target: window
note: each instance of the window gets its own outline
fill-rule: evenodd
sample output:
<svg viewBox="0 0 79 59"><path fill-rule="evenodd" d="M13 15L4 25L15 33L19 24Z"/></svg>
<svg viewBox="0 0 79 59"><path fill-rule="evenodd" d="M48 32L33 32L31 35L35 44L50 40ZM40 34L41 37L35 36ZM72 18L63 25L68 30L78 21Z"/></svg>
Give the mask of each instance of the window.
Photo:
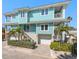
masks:
<svg viewBox="0 0 79 59"><path fill-rule="evenodd" d="M41 30L45 30L43 31L48 30L48 25L41 25Z"/></svg>
<svg viewBox="0 0 79 59"><path fill-rule="evenodd" d="M19 12L21 13L21 17L25 17L25 12Z"/></svg>
<svg viewBox="0 0 79 59"><path fill-rule="evenodd" d="M48 9L45 9L45 14L48 14Z"/></svg>
<svg viewBox="0 0 79 59"><path fill-rule="evenodd" d="M45 25L45 30L48 30L48 25Z"/></svg>
<svg viewBox="0 0 79 59"><path fill-rule="evenodd" d="M6 16L6 22L10 22L11 20L11 16Z"/></svg>
<svg viewBox="0 0 79 59"><path fill-rule="evenodd" d="M25 17L25 12L23 12L23 17Z"/></svg>
<svg viewBox="0 0 79 59"><path fill-rule="evenodd" d="M44 25L41 25L41 30L44 30Z"/></svg>
<svg viewBox="0 0 79 59"><path fill-rule="evenodd" d="M22 16L22 12L20 12L21 14L21 18Z"/></svg>
<svg viewBox="0 0 79 59"><path fill-rule="evenodd" d="M41 14L44 15L44 11L43 9Z"/></svg>
<svg viewBox="0 0 79 59"><path fill-rule="evenodd" d="M43 9L41 14L43 15L48 14L48 9L44 9L44 11Z"/></svg>

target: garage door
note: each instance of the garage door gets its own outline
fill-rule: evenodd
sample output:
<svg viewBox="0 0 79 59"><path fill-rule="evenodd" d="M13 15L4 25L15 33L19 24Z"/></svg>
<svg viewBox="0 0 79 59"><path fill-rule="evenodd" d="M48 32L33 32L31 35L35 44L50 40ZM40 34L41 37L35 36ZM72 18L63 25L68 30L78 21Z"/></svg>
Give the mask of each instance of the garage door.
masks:
<svg viewBox="0 0 79 59"><path fill-rule="evenodd" d="M51 41L50 39L41 39L41 44L50 45Z"/></svg>
<svg viewBox="0 0 79 59"><path fill-rule="evenodd" d="M39 43L42 44L49 45L51 42L51 35L47 34L40 34L42 35L38 35Z"/></svg>

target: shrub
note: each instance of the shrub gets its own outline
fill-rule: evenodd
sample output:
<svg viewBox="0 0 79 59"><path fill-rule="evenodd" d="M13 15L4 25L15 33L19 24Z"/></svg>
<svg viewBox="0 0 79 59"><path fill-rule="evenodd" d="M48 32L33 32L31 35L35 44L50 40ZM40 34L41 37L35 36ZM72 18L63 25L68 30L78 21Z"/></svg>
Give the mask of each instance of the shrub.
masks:
<svg viewBox="0 0 79 59"><path fill-rule="evenodd" d="M27 40L8 40L8 45L16 46L21 47L28 48L32 48L32 49L36 48L36 46L35 42L34 42Z"/></svg>
<svg viewBox="0 0 79 59"><path fill-rule="evenodd" d="M54 41L56 42L51 42L50 48L57 51L71 51L71 44L58 42L59 41Z"/></svg>
<svg viewBox="0 0 79 59"><path fill-rule="evenodd" d="M72 50L71 51L72 55L76 55L77 57L77 43L74 43L72 46Z"/></svg>

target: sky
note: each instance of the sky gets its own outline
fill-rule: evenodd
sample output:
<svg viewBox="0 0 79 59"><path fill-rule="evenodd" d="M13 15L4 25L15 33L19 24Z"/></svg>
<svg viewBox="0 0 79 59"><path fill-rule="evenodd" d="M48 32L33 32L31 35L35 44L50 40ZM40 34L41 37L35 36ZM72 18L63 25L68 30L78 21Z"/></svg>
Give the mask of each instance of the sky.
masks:
<svg viewBox="0 0 79 59"><path fill-rule="evenodd" d="M2 0L2 23L6 22L5 21L5 16L3 15L7 12L10 12L14 10L15 9L23 7L29 7L30 8L40 6L40 5L51 4L58 2L67 1L65 0ZM75 27L76 29L77 25L77 1L76 0L72 0L70 4L67 6L65 16L66 14L66 18L69 16L73 17L72 18L72 20L69 25Z"/></svg>

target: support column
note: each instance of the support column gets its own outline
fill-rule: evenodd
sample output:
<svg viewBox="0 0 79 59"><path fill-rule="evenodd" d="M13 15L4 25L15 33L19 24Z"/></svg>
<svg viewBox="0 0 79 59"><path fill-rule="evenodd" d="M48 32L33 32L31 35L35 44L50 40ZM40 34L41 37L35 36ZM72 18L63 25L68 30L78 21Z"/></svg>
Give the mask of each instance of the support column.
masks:
<svg viewBox="0 0 79 59"><path fill-rule="evenodd" d="M54 41L54 21L53 23L53 29L52 40L50 41Z"/></svg>
<svg viewBox="0 0 79 59"><path fill-rule="evenodd" d="M11 17L11 23L12 21L12 15Z"/></svg>
<svg viewBox="0 0 79 59"><path fill-rule="evenodd" d="M66 41L65 40L65 31L63 31L62 34L62 42Z"/></svg>
<svg viewBox="0 0 79 59"><path fill-rule="evenodd" d="M65 18L65 7L63 10L63 18Z"/></svg>
<svg viewBox="0 0 79 59"><path fill-rule="evenodd" d="M54 35L54 21L53 23L53 37Z"/></svg>

